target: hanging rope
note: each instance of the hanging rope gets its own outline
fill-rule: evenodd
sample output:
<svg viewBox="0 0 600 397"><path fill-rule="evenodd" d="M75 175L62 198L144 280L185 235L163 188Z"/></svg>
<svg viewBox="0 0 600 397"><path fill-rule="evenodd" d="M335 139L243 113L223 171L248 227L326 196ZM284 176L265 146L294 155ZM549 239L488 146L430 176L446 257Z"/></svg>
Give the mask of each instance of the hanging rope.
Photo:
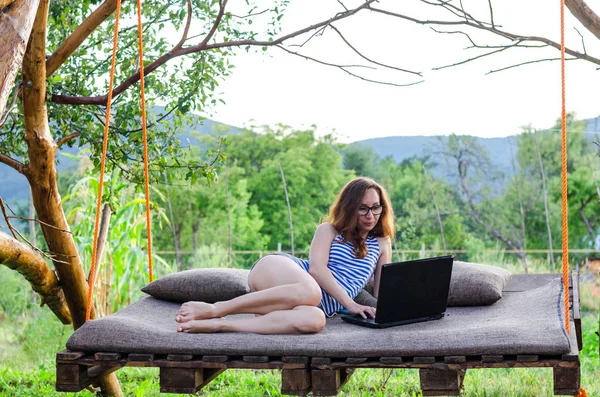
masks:
<svg viewBox="0 0 600 397"><path fill-rule="evenodd" d="M144 74L143 51L141 9L141 0L137 0L138 26L139 63L140 73L141 100L142 116L143 145L144 159L145 193L146 218L147 228L147 246L149 270L149 281L153 282L152 250L150 205L149 194L149 170L148 161L146 119L145 96Z"/></svg>
<svg viewBox="0 0 600 397"><path fill-rule="evenodd" d="M562 101L561 128L561 142L562 164L561 169L562 191L562 256L563 262L562 266L563 280L565 323L565 328L570 335L569 301L568 258L568 220L567 185L567 142L566 119L565 66L564 20L564 0L561 0L561 12L560 16L561 22L561 97Z"/></svg>
<svg viewBox="0 0 600 397"><path fill-rule="evenodd" d="M93 241L93 245L90 275L88 281L88 291L85 321L90 319L94 280L98 239L98 232L100 220L102 196L107 147L113 89L114 76L116 60L116 54L118 39L118 29L120 17L121 0L117 0L116 11L115 26L113 38L113 47L109 83L109 87L107 96L106 115L103 138L103 147L102 151L100 172L99 179L99 186L97 202Z"/></svg>
<svg viewBox="0 0 600 397"><path fill-rule="evenodd" d="M120 17L120 12L121 0L117 0L115 26L113 41L113 46L109 84L105 125L104 124L103 147L102 151L96 214L94 232L94 236L90 276L88 280L88 293L86 311L86 321L90 320L94 281L95 269L97 265L96 260L102 197L106 158L113 88L117 46L118 42L118 29ZM148 249L149 277L150 283L153 279L152 255L151 244L151 224L149 192L149 171L148 162L147 139L144 77L143 54L142 26L141 17L141 0L137 0L139 57L141 92L142 125L143 137L144 166L145 186L145 204L146 214Z"/></svg>
<svg viewBox="0 0 600 397"><path fill-rule="evenodd" d="M568 218L567 185L567 158L566 101L565 76L565 45L564 18L565 0L561 0L560 24L561 46L561 98L562 102L561 117L561 144L562 162L561 169L562 191L562 255L563 259L562 270L564 298L565 328L568 334L570 334L569 292L569 287L568 272L569 268L568 259ZM584 388L580 388L579 393L576 397L587 397L587 393Z"/></svg>

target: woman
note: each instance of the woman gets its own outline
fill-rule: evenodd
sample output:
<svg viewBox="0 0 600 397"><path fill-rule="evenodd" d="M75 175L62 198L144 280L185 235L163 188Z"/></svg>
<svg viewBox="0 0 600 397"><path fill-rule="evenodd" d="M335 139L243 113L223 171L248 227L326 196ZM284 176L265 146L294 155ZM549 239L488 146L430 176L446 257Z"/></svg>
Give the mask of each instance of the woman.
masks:
<svg viewBox="0 0 600 397"><path fill-rule="evenodd" d="M343 310L366 317L375 317L375 308L358 304L353 299L362 289L374 273L374 297L378 296L380 274L382 265L391 261L391 239L394 234L393 212L385 190L370 178L357 178L345 185L330 210L329 221L318 225L310 247L309 262L286 254L268 255L260 259L253 265L248 278L251 293L226 301L210 304L202 302L187 302L176 312L177 332L248 332L264 334L314 333L324 329L326 317L330 317ZM226 314L251 313L258 316L242 319L225 319Z"/></svg>

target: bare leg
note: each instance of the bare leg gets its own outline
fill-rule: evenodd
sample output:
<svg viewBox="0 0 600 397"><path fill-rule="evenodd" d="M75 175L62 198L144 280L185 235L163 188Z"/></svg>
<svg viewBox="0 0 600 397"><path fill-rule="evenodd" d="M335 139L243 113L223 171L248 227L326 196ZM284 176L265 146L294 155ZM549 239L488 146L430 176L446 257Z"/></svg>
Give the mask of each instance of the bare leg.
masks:
<svg viewBox="0 0 600 397"><path fill-rule="evenodd" d="M325 325L325 316L323 311L313 306L299 306L291 310L284 310L274 311L259 317L231 320L222 318L218 318L203 320L194 320L186 322L178 326L177 332L196 333L229 332L247 332L261 334L283 334L316 333L323 329Z"/></svg>
<svg viewBox="0 0 600 397"><path fill-rule="evenodd" d="M176 314L176 321L182 323L194 320L217 318L231 314L244 313L265 314L281 310L289 310L299 306L317 306L321 299L321 292L320 288L314 279L290 259L282 256L268 256L261 259L252 270L249 276L249 285L254 292L226 301L210 304L202 302L188 302L183 304Z"/></svg>

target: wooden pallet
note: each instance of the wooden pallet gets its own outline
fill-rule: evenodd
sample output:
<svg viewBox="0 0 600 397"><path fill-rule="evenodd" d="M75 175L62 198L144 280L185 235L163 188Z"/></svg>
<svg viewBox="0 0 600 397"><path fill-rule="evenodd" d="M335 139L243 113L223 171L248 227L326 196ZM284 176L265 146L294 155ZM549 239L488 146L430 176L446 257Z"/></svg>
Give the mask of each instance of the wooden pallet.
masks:
<svg viewBox="0 0 600 397"><path fill-rule="evenodd" d="M203 356L175 354L162 355L152 354L101 352L76 352L65 350L58 353L56 359L57 372L56 379L56 391L77 392L96 382L101 376L115 371L125 366L140 367L160 367L160 392L181 393L195 393L227 369L280 369L282 374L281 394L303 396L311 392L316 396L336 396L356 368L402 368L419 370L421 388L424 396L459 396L462 388L464 376L468 369L489 368L511 368L550 367L554 370L554 395L578 395L580 385L580 363L578 346L581 351L581 328L577 277L574 273L571 289L573 306L571 311L574 331L570 336L572 349L568 354L554 356L532 355L489 355L410 357L295 357L203 355ZM521 291L542 285L551 277L547 275L515 275L511 284L507 286L506 293Z"/></svg>

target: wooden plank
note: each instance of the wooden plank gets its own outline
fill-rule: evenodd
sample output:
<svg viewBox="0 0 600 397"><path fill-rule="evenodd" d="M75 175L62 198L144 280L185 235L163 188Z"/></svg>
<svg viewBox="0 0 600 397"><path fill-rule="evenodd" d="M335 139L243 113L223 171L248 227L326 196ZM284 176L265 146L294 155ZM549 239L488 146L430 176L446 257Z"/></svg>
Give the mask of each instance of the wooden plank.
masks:
<svg viewBox="0 0 600 397"><path fill-rule="evenodd" d="M282 379L281 394L286 395L306 396L312 388L312 383L311 370L307 368L303 369L282 369Z"/></svg>
<svg viewBox="0 0 600 397"><path fill-rule="evenodd" d="M121 357L121 353L107 352L98 352L94 354L94 359L100 361L112 361L119 360Z"/></svg>
<svg viewBox="0 0 600 397"><path fill-rule="evenodd" d="M229 360L229 356L225 355L203 355L202 360L206 362L219 363L223 363L228 361Z"/></svg>
<svg viewBox="0 0 600 397"><path fill-rule="evenodd" d="M167 356L167 360L170 361L189 361L193 359L193 355L189 354L168 354Z"/></svg>
<svg viewBox="0 0 600 397"><path fill-rule="evenodd" d="M86 353L84 352L79 352L71 351L67 349L64 350L59 352L58 351L56 358L59 360L63 360L70 361L75 360L86 355Z"/></svg>
<svg viewBox="0 0 600 397"><path fill-rule="evenodd" d="M517 361L520 362L534 362L538 361L539 357L538 355L517 355Z"/></svg>
<svg viewBox="0 0 600 397"><path fill-rule="evenodd" d="M502 355L482 355L481 361L483 362L481 363L500 363L504 361L504 356Z"/></svg>
<svg viewBox="0 0 600 397"><path fill-rule="evenodd" d="M63 392L76 392L80 391L91 384L92 380L89 378L87 373L88 367L83 365L73 364L68 364L56 363L56 391Z"/></svg>
<svg viewBox="0 0 600 397"><path fill-rule="evenodd" d="M267 356L243 356L242 359L244 362L253 363L265 363L269 361L269 357Z"/></svg>
<svg viewBox="0 0 600 397"><path fill-rule="evenodd" d="M466 356L447 356L445 357L444 358L444 363L449 364L461 364L466 362Z"/></svg>
<svg viewBox="0 0 600 397"><path fill-rule="evenodd" d="M413 359L413 363L418 364L432 364L436 362L435 357L414 357Z"/></svg>
<svg viewBox="0 0 600 397"><path fill-rule="evenodd" d="M554 390L554 395L576 395L579 393L580 383L580 370L579 366L575 367L569 367L555 366L553 368Z"/></svg>
<svg viewBox="0 0 600 397"><path fill-rule="evenodd" d="M314 366L326 366L331 364L331 358L319 357L313 357L312 360L311 365Z"/></svg>
<svg viewBox="0 0 600 397"><path fill-rule="evenodd" d="M403 362L403 358L401 357L381 357L379 361L383 364L402 364Z"/></svg>
<svg viewBox="0 0 600 397"><path fill-rule="evenodd" d="M301 364L308 365L309 363L309 359L308 357L294 356L283 356L282 359L283 362L293 364Z"/></svg>
<svg viewBox="0 0 600 397"><path fill-rule="evenodd" d="M452 370L445 366L442 365L430 368L423 368L419 370L421 387L423 396L459 396L463 385L463 381L466 370L462 369Z"/></svg>
<svg viewBox="0 0 600 397"><path fill-rule="evenodd" d="M365 357L350 357L346 359L345 363L346 365L361 364L367 361L367 358Z"/></svg>
<svg viewBox="0 0 600 397"><path fill-rule="evenodd" d="M314 396L335 396L339 393L342 383L341 371L343 370L337 369L332 370L326 369L311 369L312 387L312 392Z"/></svg>
<svg viewBox="0 0 600 397"><path fill-rule="evenodd" d="M154 360L155 355L153 354L129 353L128 357L128 361L133 361L150 362Z"/></svg>
<svg viewBox="0 0 600 397"><path fill-rule="evenodd" d="M178 368L160 367L160 389L161 393L172 393L191 394L195 393L215 378L220 374L226 370L222 368Z"/></svg>

